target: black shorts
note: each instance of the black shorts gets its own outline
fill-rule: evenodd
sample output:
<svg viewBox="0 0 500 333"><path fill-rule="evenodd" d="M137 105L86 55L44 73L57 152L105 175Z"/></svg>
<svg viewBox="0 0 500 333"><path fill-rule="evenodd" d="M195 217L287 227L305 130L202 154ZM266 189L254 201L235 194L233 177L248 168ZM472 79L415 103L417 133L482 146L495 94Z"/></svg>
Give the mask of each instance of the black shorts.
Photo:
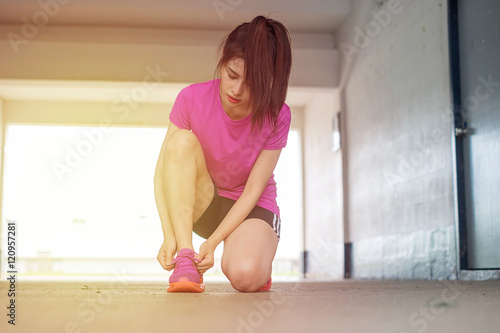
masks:
<svg viewBox="0 0 500 333"><path fill-rule="evenodd" d="M236 201L228 198L219 196L216 187L215 188L214 198L209 206L202 215L196 222L194 225L193 230L196 234L206 239L208 239L217 228L232 207ZM279 240L281 223L280 217L268 210L259 206L255 206L245 219L256 218L263 220L274 230Z"/></svg>

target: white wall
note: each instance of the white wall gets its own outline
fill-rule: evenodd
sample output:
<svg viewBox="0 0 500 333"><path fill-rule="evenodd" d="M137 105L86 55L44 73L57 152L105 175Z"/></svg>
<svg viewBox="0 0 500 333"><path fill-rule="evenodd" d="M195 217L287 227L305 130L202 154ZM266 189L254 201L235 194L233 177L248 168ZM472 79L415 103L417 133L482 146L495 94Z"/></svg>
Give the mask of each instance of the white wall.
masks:
<svg viewBox="0 0 500 333"><path fill-rule="evenodd" d="M332 152L332 146L333 120L339 109L338 90L332 90L316 97L307 105L304 111L304 166L305 188L305 205L306 249L308 253L308 276L312 278L329 280L336 279L342 279L344 272L344 258L342 180L342 159L340 151Z"/></svg>
<svg viewBox="0 0 500 333"><path fill-rule="evenodd" d="M348 157L346 174L349 188L347 197L348 221L348 241L353 243L354 278L440 278L455 277L456 266L452 126L449 116L450 96L447 26L447 2L443 0L407 0L373 1L354 0L352 13L359 13L349 18L337 35L337 42L342 51L342 70L349 73L342 79L345 98Z"/></svg>

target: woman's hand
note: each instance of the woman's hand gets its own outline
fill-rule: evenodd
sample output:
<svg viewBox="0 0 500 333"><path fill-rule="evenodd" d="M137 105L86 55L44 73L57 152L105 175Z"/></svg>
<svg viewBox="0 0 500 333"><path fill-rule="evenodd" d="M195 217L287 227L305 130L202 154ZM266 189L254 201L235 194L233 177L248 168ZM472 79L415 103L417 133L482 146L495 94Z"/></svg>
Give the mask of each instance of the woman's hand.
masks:
<svg viewBox="0 0 500 333"><path fill-rule="evenodd" d="M206 240L200 247L199 254L195 258L201 260L201 262L196 262L196 263L199 273L204 274L206 271L214 266L214 252L217 246L217 245L213 244L210 240Z"/></svg>
<svg viewBox="0 0 500 333"><path fill-rule="evenodd" d="M176 243L175 239L171 240L169 240L165 239L159 251L157 258L162 267L166 270L171 271L174 267L173 263L172 262L175 257L176 251Z"/></svg>

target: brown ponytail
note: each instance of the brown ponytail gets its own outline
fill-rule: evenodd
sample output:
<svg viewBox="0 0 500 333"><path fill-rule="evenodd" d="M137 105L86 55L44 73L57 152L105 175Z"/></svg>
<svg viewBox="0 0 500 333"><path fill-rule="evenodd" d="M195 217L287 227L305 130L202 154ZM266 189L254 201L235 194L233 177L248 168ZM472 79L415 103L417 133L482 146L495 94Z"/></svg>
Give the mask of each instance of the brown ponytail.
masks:
<svg viewBox="0 0 500 333"><path fill-rule="evenodd" d="M221 55L216 69L217 73L233 58L242 58L245 62L245 72L246 82L250 91L250 104L252 108L252 125L257 124L261 128L264 121L269 121L273 126L276 122L280 111L285 101L286 97L291 67L291 50L289 33L285 26L279 22L262 16L257 16L250 22L243 23L231 32L221 45Z"/></svg>

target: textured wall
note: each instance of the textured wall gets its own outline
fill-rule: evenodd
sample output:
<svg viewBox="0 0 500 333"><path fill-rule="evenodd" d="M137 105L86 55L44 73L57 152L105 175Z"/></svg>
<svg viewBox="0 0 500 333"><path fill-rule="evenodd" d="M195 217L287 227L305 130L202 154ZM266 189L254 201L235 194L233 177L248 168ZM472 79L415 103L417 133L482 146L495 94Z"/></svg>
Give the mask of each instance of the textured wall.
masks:
<svg viewBox="0 0 500 333"><path fill-rule="evenodd" d="M449 110L450 99L446 1L407 0L403 1L373 1L367 9L367 2L353 1L353 11L369 13L363 17L357 16L338 37L344 64L355 61L345 86L348 157L347 166L349 190L348 203L349 229L348 240L353 242L353 254L354 278L416 278L435 279L456 277L456 263L453 175L452 132Z"/></svg>

